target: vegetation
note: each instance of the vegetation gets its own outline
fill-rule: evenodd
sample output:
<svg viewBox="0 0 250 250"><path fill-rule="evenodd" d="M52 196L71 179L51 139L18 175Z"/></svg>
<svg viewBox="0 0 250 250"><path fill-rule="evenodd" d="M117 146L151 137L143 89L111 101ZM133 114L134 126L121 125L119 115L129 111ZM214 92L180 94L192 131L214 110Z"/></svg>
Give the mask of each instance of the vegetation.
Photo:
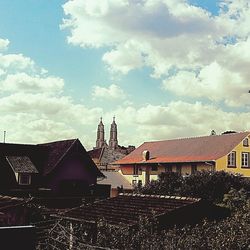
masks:
<svg viewBox="0 0 250 250"><path fill-rule="evenodd" d="M247 198L246 193L243 189L239 190L231 189L228 194L226 194L221 205L231 208L233 212L231 217L221 221L212 222L204 221L200 224L193 227L188 226L181 228L175 228L165 231L160 232L156 230L157 226L157 222L153 220L141 219L138 230L130 230L127 228L113 228L104 221L101 221L98 226L98 234L97 243L98 245L108 247L112 249L122 249L127 250L132 249L159 250L168 249L166 250L183 249L250 249L250 202Z"/></svg>
<svg viewBox="0 0 250 250"><path fill-rule="evenodd" d="M147 194L175 195L182 196L195 197L199 197L209 201L217 203L222 202L224 195L228 193L231 188L238 190L243 189L250 192L250 181L242 176L236 175L222 171L215 172L209 171L199 171L194 174L188 177L183 177L179 174L171 172L161 173L158 180L152 181L146 186L137 188L136 192Z"/></svg>
<svg viewBox="0 0 250 250"><path fill-rule="evenodd" d="M216 203L228 208L232 211L231 216L226 219L219 221L209 221L205 220L194 226L186 226L182 228L175 228L159 231L156 218L141 218L137 227L131 228L122 226L114 227L110 225L104 220L100 220L96 227L90 230L95 236L90 238L89 231L85 224L68 222L63 220L59 220L48 233L48 239L46 243L46 247L36 249L66 249L70 244L74 250L87 249L117 249L128 250L132 249L141 250L154 250L197 249L250 249L250 201L246 194L250 189L250 185L248 180L240 176L235 176L225 172L207 172L203 171L184 178L176 173L165 173L160 175L158 181L153 181L145 187L140 187L135 191L147 194L180 195L200 197Z"/></svg>

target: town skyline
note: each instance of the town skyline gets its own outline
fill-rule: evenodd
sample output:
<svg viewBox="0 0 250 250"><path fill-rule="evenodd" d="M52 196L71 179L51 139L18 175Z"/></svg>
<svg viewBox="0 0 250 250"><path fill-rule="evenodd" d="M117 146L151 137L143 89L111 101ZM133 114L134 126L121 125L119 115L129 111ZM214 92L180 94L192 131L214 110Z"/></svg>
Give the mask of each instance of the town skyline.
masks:
<svg viewBox="0 0 250 250"><path fill-rule="evenodd" d="M249 48L250 44L248 23L250 11L247 1L232 1L164 0L129 1L125 0L113 1L86 1L75 0L69 1L27 0L25 4L17 0L10 1L0 0L0 113L0 133L7 131L6 141L16 143L37 143L78 137L89 150L95 145L97 125L101 116L107 129L112 122L112 116L116 116L119 144L139 146L143 141L160 140L184 137L207 135L214 129L218 134L227 130L244 131L249 130L250 104L248 66L250 62Z"/></svg>

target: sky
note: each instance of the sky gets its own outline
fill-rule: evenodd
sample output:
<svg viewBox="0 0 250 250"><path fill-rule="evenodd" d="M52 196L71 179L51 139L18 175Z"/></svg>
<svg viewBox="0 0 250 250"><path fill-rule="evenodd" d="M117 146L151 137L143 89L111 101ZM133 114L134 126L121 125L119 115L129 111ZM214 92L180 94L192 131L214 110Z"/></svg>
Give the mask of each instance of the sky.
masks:
<svg viewBox="0 0 250 250"><path fill-rule="evenodd" d="M0 142L3 138L3 131L7 131L6 141L16 143L36 143L73 138L79 138L87 150L95 146L97 124L102 116L105 127L105 137L108 142L110 125L114 115L118 126L118 139L120 145L139 145L145 141L160 140L183 137L209 135L212 129L219 134L228 130L243 131L250 130L250 70L250 0L85 0L0 0Z"/></svg>

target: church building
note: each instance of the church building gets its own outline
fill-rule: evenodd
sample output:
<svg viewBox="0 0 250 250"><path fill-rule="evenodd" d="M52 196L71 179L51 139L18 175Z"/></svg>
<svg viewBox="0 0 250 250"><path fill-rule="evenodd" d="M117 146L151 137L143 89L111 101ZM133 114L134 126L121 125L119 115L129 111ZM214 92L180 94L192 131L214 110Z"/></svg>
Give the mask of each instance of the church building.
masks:
<svg viewBox="0 0 250 250"><path fill-rule="evenodd" d="M118 134L117 125L115 119L115 117L113 117L113 121L110 126L110 136L108 144L105 138L105 130L104 125L101 117L100 120L97 130L97 134L96 145L93 149L93 150L88 151L89 154L92 159L99 168L104 170L108 168L109 164L122 158L131 152L135 149L135 147L131 145L127 147L121 146L118 143Z"/></svg>

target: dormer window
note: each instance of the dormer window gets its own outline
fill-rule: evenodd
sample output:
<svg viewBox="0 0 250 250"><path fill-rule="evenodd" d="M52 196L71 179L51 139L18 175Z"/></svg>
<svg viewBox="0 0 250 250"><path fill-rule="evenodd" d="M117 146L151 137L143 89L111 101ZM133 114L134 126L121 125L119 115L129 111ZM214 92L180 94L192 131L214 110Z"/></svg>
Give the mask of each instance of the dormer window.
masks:
<svg viewBox="0 0 250 250"><path fill-rule="evenodd" d="M31 175L26 173L19 173L18 183L21 185L30 185L31 183Z"/></svg>
<svg viewBox="0 0 250 250"><path fill-rule="evenodd" d="M243 141L243 145L244 147L248 147L249 145L248 138L245 138Z"/></svg>

